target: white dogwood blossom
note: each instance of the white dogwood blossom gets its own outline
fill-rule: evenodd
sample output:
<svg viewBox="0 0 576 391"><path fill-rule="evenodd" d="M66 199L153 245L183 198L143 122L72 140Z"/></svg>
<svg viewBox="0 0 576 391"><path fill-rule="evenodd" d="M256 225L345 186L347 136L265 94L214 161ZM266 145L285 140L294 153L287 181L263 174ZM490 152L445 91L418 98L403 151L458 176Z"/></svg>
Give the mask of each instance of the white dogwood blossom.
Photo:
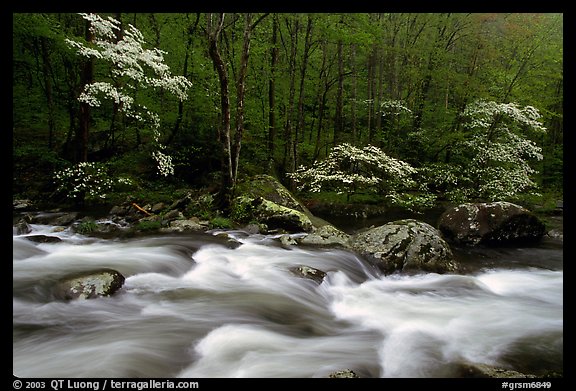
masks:
<svg viewBox="0 0 576 391"><path fill-rule="evenodd" d="M538 172L531 167L531 162L543 160L542 149L526 136L529 132L541 134L547 130L540 121L541 117L537 109L531 106L521 107L514 103L501 103L480 100L469 104L463 112L464 126L467 131L466 139L454 145L454 151L460 154L459 164L444 164L438 163L427 166L420 171L427 179L427 183L433 188L442 189L446 196L452 200L463 201L473 198L479 198L490 201L495 200L510 199L520 193L538 187L532 177Z"/></svg>
<svg viewBox="0 0 576 391"><path fill-rule="evenodd" d="M160 143L160 117L143 106L136 105L133 96L137 88L158 88L168 91L176 96L181 101L187 99L187 91L193 84L183 76L175 76L171 74L169 67L164 61L164 51L156 48L146 49L147 44L141 32L130 24L123 32L120 40L117 35L121 27L120 22L111 17L103 18L95 14L80 13L81 17L90 22L90 31L95 35L92 43L80 42L69 39L65 40L71 47L76 49L80 56L101 60L111 64L111 74L114 82L97 81L86 85L78 100L93 107L99 107L103 100L114 101L119 111L136 120L149 123L152 129L158 149L165 149ZM166 176L174 173L171 158L162 152L158 151L152 155L158 164L159 173Z"/></svg>
<svg viewBox="0 0 576 391"><path fill-rule="evenodd" d="M407 114L412 114L412 111L408 108L406 106L405 102L400 100L384 100L380 105L380 111L383 116L397 116L404 113Z"/></svg>
<svg viewBox="0 0 576 391"><path fill-rule="evenodd" d="M102 199L106 198L107 192L111 190L116 183L108 174L106 168L102 163L90 162L81 162L73 166L66 168L55 173L54 177L57 187L57 191L65 194L67 198L80 201ZM127 178L121 178L123 181L118 180L118 183L126 183Z"/></svg>
<svg viewBox="0 0 576 391"><path fill-rule="evenodd" d="M311 167L301 166L296 172L287 174L299 184L299 190L307 190L313 192L318 192L322 190L331 190L342 193L352 194L358 190L372 188L378 189L393 201L399 197L398 191L411 187L416 184L411 177L417 170L407 163L389 156L377 147L370 145L360 148L344 143L334 147L325 160L315 162Z"/></svg>

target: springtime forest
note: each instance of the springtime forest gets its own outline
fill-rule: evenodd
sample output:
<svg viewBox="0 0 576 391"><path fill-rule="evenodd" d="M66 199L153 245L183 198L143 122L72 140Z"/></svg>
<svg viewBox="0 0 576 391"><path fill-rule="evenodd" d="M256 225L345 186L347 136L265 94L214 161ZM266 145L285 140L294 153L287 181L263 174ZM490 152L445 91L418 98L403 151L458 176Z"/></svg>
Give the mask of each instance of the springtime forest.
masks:
<svg viewBox="0 0 576 391"><path fill-rule="evenodd" d="M348 201L371 196L389 204L423 207L437 200L514 200L562 191L563 135L563 23L562 14L430 14L426 13L356 14L168 14L117 14L103 15L53 14L13 14L13 119L14 193L20 197L55 201L97 201L107 193L131 188L134 195L163 188L210 187L218 189L216 200L221 210L229 212L238 181L252 174L271 174L292 190L346 193ZM73 188L74 169L89 178L84 189Z"/></svg>
<svg viewBox="0 0 576 391"><path fill-rule="evenodd" d="M494 389L563 387L563 13L143 13L111 13L13 13L12 153L13 171L13 369L15 390L23 378L39 378L33 388L46 388L48 378L83 378L70 383L76 389L105 389L107 378L141 378L108 383L123 389L157 388L152 378L168 388L199 388L199 378L482 378L541 378L539 383L495 382Z"/></svg>

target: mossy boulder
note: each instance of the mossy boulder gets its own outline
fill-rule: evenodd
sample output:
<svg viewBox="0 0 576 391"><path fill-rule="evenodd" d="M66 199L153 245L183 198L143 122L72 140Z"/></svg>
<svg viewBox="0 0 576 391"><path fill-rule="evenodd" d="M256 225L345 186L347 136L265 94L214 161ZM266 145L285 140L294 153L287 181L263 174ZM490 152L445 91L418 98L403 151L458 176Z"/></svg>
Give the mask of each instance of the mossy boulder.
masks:
<svg viewBox="0 0 576 391"><path fill-rule="evenodd" d="M253 219L254 219L260 223L266 224L269 230L281 230L292 233L305 232L311 232L313 229L313 225L309 217L303 212L280 205L260 197L251 201L252 210L251 211Z"/></svg>
<svg viewBox="0 0 576 391"><path fill-rule="evenodd" d="M470 203L462 204L447 210L440 216L438 227L447 241L465 245L492 245L525 244L539 242L546 232L545 224L528 210L518 205L507 202L493 202L491 203Z"/></svg>
<svg viewBox="0 0 576 391"><path fill-rule="evenodd" d="M243 182L238 184L237 192L240 196L244 196L253 199L261 198L272 202L278 205L301 212L307 215L311 215L310 211L298 200L294 197L292 193L275 178L269 175L256 175Z"/></svg>
<svg viewBox="0 0 576 391"><path fill-rule="evenodd" d="M350 239L350 247L368 260L374 263L383 273L388 274L399 271L406 272L414 272L421 271L442 273L459 271L459 267L448 244L444 240L437 229L426 223L412 219L405 219L391 222L354 235Z"/></svg>

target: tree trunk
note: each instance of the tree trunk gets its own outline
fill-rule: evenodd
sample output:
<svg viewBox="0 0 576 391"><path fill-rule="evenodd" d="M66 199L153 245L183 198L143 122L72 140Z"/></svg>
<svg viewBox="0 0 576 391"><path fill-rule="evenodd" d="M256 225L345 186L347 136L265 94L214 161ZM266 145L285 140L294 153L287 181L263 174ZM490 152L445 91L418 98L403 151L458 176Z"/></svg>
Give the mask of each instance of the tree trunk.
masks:
<svg viewBox="0 0 576 391"><path fill-rule="evenodd" d="M298 167L298 145L301 132L303 138L305 125L304 116L304 92L306 72L311 46L311 35L313 24L311 16L308 16L305 38L304 49L300 71L299 99L298 100L298 119L295 131L294 139L295 139L293 151L294 161L294 167Z"/></svg>
<svg viewBox="0 0 576 391"><path fill-rule="evenodd" d="M286 115L286 120L284 130L284 147L283 170L287 172L292 172L295 170L294 163L294 148L292 144L294 141L292 131L292 120L294 110L295 90L296 66L296 59L298 40L299 20L297 19L292 26L286 19L287 28L290 33L290 43L289 70L289 77L290 77L288 105Z"/></svg>
<svg viewBox="0 0 576 391"><path fill-rule="evenodd" d="M54 106L52 90L51 75L51 65L49 56L47 40L44 36L40 38L40 43L42 55L43 81L48 110L48 128L49 132L48 141L48 148L52 149L54 142L55 119L54 118Z"/></svg>
<svg viewBox="0 0 576 391"><path fill-rule="evenodd" d="M350 63L351 61L352 83L352 95L351 99L352 103L351 108L352 134L352 144L356 145L358 143L357 134L357 118L356 114L357 94L357 81L356 58L356 45L351 43L351 56Z"/></svg>
<svg viewBox="0 0 576 391"><path fill-rule="evenodd" d="M235 185L232 168L230 130L231 126L230 124L231 116L230 111L229 88L229 84L226 66L220 54L218 46L218 42L225 18L225 14L219 14L217 22L212 21L213 15L207 14L208 21L207 30L209 45L209 54L218 75L220 87L221 123L218 132L218 136L222 149L221 161L222 177L222 187L217 197L217 202L219 207L226 212L230 210Z"/></svg>
<svg viewBox="0 0 576 391"><path fill-rule="evenodd" d="M188 28L187 33L187 40L182 74L184 77L188 77L188 66L190 54L190 48L192 44L192 39L200 18L199 12L196 16L196 20L193 26L191 24ZM178 133L183 119L183 108L184 104L183 100L179 99L178 104L178 112L176 120L174 126L170 135L166 143L167 145L171 144Z"/></svg>
<svg viewBox="0 0 576 391"><path fill-rule="evenodd" d="M342 140L343 122L343 90L344 72L343 49L343 43L342 39L339 39L337 45L338 74L338 84L336 102L334 121L334 125L333 144L335 145L339 144Z"/></svg>
<svg viewBox="0 0 576 391"><path fill-rule="evenodd" d="M274 15L272 25L272 42L270 66L270 75L268 93L269 107L268 130L268 151L269 171L271 171L273 167L272 167L275 157L276 119L275 87L275 72L278 59L278 54L279 50L277 46L277 41L278 21L277 16Z"/></svg>
<svg viewBox="0 0 576 391"><path fill-rule="evenodd" d="M232 180L235 185L238 174L238 168L241 146L242 138L244 130L244 106L246 83L247 70L250 51L250 42L252 14L246 12L245 17L245 23L243 39L243 47L241 55L241 62L236 86L237 90L236 123L234 137L234 143L232 147L232 154L231 158L232 168Z"/></svg>
<svg viewBox="0 0 576 391"><path fill-rule="evenodd" d="M90 126L90 106L86 103L82 102L80 105L80 115L79 126L77 129L76 140L77 144L76 153L76 162L86 162L88 159L88 138ZM93 59L89 58L84 61L81 78L81 83L83 87L93 82ZM90 22L86 20L85 27L85 37L88 42L93 42L94 38L94 35L90 29Z"/></svg>

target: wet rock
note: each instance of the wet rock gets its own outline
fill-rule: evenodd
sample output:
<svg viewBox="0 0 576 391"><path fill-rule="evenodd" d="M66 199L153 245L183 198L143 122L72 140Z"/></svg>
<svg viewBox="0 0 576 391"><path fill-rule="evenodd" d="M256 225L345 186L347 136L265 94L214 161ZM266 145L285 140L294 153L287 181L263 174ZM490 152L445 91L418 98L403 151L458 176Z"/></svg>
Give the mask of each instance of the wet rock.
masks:
<svg viewBox="0 0 576 391"><path fill-rule="evenodd" d="M110 296L120 289L124 285L125 277L117 271L110 269L101 269L95 271L68 276L59 281L53 288L54 296L59 299L66 300L72 300L77 299L82 300Z"/></svg>
<svg viewBox="0 0 576 391"><path fill-rule="evenodd" d="M484 364L472 363L466 363L459 366L459 377L466 378L536 378L536 375L526 374L512 370Z"/></svg>
<svg viewBox="0 0 576 391"><path fill-rule="evenodd" d="M330 378L359 378L359 377L354 371L347 369L345 370L337 371L330 374L329 377Z"/></svg>
<svg viewBox="0 0 576 391"><path fill-rule="evenodd" d="M429 224L412 219L405 219L391 222L381 226L353 235L350 240L351 248L374 263L383 273L392 273L398 271L421 271L442 273L459 271L459 267L448 244L444 240L436 229Z"/></svg>
<svg viewBox="0 0 576 391"><path fill-rule="evenodd" d="M299 277L304 278L310 279L320 284L325 279L326 273L318 269L303 265L299 265L289 269L293 274Z"/></svg>
<svg viewBox="0 0 576 391"><path fill-rule="evenodd" d="M160 231L165 232L183 232L187 231L198 232L206 231L208 227L200 224L198 218L193 218L186 220L175 220L171 221L168 228L164 228Z"/></svg>
<svg viewBox="0 0 576 391"><path fill-rule="evenodd" d="M491 245L524 244L539 242L545 233L545 225L533 213L518 205L507 202L493 202L491 203L467 203L449 209L440 216L439 223L439 229L447 241L459 244L470 245Z"/></svg>
<svg viewBox="0 0 576 391"><path fill-rule="evenodd" d="M350 238L350 235L347 234L333 226L329 224L320 227L316 229L311 233L305 236L299 240L299 243L304 244L310 245L331 246L338 245L344 247L348 247Z"/></svg>
<svg viewBox="0 0 576 391"><path fill-rule="evenodd" d="M14 225L16 235L22 235L30 233L32 229L25 219L20 219L15 226Z"/></svg>
<svg viewBox="0 0 576 391"><path fill-rule="evenodd" d="M53 213L41 213L31 216L31 223L37 224L41 224L57 226L69 226L77 220L79 216L79 212L55 212Z"/></svg>
<svg viewBox="0 0 576 391"><path fill-rule="evenodd" d="M38 243L57 243L62 241L62 239L58 237L54 236L40 235L31 235L24 237L28 240Z"/></svg>

